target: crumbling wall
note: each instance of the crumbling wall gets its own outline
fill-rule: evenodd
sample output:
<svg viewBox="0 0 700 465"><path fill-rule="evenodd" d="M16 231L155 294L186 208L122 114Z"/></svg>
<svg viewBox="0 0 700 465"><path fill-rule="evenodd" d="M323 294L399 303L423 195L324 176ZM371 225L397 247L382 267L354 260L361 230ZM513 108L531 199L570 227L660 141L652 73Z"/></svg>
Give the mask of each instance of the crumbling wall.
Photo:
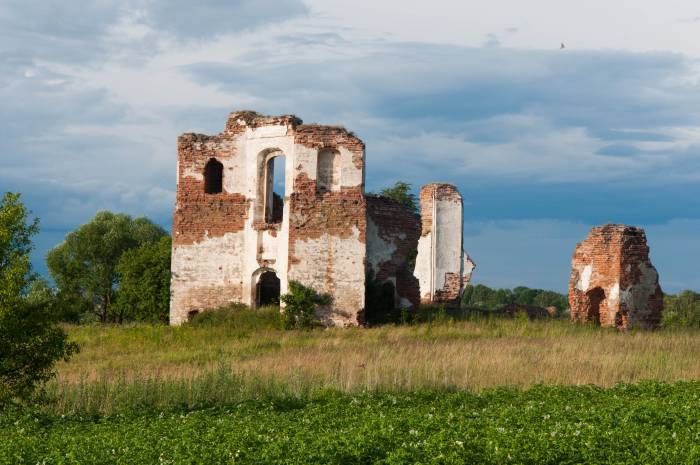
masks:
<svg viewBox="0 0 700 465"><path fill-rule="evenodd" d="M421 226L417 217L395 202L384 199L367 200L364 195L365 147L362 141L344 128L335 126L306 125L292 114L272 117L245 111L230 114L223 132L214 136L184 134L178 140L178 177L176 206L174 215L171 299L171 324L181 324L191 313L213 308L233 301L255 306L258 298L257 285L262 276L279 279L279 292L287 293L289 280L295 280L333 297L333 303L320 314L324 325L357 325L362 323L366 272L371 269L381 281L391 281L395 287L397 305L414 307L420 300L453 303L458 300L474 265L462 251L462 200L454 185L430 184L420 193L424 218ZM282 198L272 194L271 170L275 169L273 159L284 156L285 187ZM416 275L412 274L407 263L417 248Z"/></svg>
<svg viewBox="0 0 700 465"><path fill-rule="evenodd" d="M342 127L307 125L293 115L269 117L252 112L237 112L230 114L223 133L215 136L185 134L179 138L177 199L173 227L173 248L171 298L171 324L183 323L191 312L209 309L234 301L256 306L256 285L264 272L273 272L280 281L280 293L286 292L291 279L332 295L334 302L321 316L326 325L356 325L364 305L364 293L366 241L366 207L363 194L364 180L364 143ZM271 195L271 159L284 155L285 188L283 199ZM212 158L223 165L223 184L221 192L212 193L211 185L205 189L204 168ZM318 187L317 177L320 165L325 184ZM270 204L281 211L269 216ZM324 157L319 164L319 154L323 150Z"/></svg>
<svg viewBox="0 0 700 465"><path fill-rule="evenodd" d="M569 286L569 297L572 321L592 321L603 326L615 326L621 329L637 327L653 328L659 325L663 308L663 294L659 285L658 273L650 261L649 250L644 230L636 227L610 224L593 228L586 240L576 246L572 261L572 270Z"/></svg>
<svg viewBox="0 0 700 465"><path fill-rule="evenodd" d="M293 127L301 122L294 116L265 117L253 112L236 112L230 114L223 132L214 136L183 134L178 141L177 193L173 224L173 243L170 317L171 325L185 322L191 313L211 309L232 302L255 305L256 283L264 271L274 270L284 280L282 286L286 292L287 246L287 226L283 224L262 225L259 216L261 201L259 196L260 164L262 158L272 152L285 155L292 154L294 148ZM205 167L212 158L223 165L222 188L220 193L205 193ZM288 162L285 171L293 166ZM288 187L292 183L287 176Z"/></svg>
<svg viewBox="0 0 700 465"><path fill-rule="evenodd" d="M396 295L395 303L398 308L416 308L420 302L420 291L418 279L414 276L410 261L415 261L421 229L420 217L398 202L389 198L378 196L367 196L367 269L372 272L377 283L381 284L389 281L393 283Z"/></svg>
<svg viewBox="0 0 700 465"><path fill-rule="evenodd" d="M240 163L239 156L227 137L184 134L178 139L178 177L175 212L173 218L173 249L171 267L172 274L170 319L172 324L179 324L187 320L189 314L208 308L214 308L231 301L240 301L242 297L240 254L243 248L243 232L249 209L249 201L245 194L235 189L234 173ZM212 157L224 165L223 192L215 194L205 194L204 167Z"/></svg>
<svg viewBox="0 0 700 465"><path fill-rule="evenodd" d="M425 303L439 303L456 304L459 300L464 287L470 280L474 264L463 251L463 208L462 197L455 186L449 184L431 183L421 189L420 198L422 229L418 245L415 274L420 284L421 301Z"/></svg>
<svg viewBox="0 0 700 465"><path fill-rule="evenodd" d="M364 196L364 143L342 127L310 125L299 125L295 131L295 158L293 178L294 183L289 202L289 279L298 281L319 291L331 294L334 303L320 315L325 326L359 325L364 304L366 237L366 204ZM335 151L340 155L339 180L333 191L318 185L318 153L329 150Z"/></svg>

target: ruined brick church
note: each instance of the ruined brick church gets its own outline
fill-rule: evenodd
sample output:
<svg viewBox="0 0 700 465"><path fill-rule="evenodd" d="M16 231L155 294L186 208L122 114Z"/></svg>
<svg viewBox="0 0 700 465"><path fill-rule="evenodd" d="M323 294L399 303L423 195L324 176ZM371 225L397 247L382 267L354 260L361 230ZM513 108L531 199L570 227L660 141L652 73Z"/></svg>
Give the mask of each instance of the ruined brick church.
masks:
<svg viewBox="0 0 700 465"><path fill-rule="evenodd" d="M457 303L475 265L464 252L462 235L463 199L455 187L448 184L428 184L420 190L420 216L393 199L365 194L365 145L359 138L342 127L305 124L293 115L270 117L251 112L230 113L224 131L217 135L183 134L178 141L177 194L174 214L170 322L177 326L198 313L235 301L255 307L277 302L292 280L331 295L334 301L319 314L325 326L348 326L364 324L366 280L372 279L396 308L414 308L421 302Z"/></svg>

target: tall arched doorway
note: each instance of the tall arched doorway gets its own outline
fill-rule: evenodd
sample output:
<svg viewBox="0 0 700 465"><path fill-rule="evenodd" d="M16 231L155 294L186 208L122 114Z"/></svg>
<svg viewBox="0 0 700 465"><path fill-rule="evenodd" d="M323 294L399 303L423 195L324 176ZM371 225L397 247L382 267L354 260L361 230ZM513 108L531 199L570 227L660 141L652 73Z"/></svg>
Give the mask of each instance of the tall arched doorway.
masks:
<svg viewBox="0 0 700 465"><path fill-rule="evenodd" d="M256 307L259 307L272 305L279 306L280 302L280 281L279 279L274 271L264 271L259 278L256 287Z"/></svg>

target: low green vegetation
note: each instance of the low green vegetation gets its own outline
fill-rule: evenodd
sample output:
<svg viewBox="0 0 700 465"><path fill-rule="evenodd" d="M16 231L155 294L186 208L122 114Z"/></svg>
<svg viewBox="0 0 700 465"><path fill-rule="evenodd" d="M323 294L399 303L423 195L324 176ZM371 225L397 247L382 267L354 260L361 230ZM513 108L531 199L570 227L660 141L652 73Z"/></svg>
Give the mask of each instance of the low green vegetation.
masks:
<svg viewBox="0 0 700 465"><path fill-rule="evenodd" d="M289 282L289 292L281 296L280 299L284 305L284 329L308 329L320 326L321 323L317 315L317 311L319 307L329 305L332 303L331 295L319 293L312 288L305 286L298 282L293 280Z"/></svg>
<svg viewBox="0 0 700 465"><path fill-rule="evenodd" d="M25 411L0 413L0 428L4 434L0 446L0 463L180 463L391 464L414 463L439 464L488 463L574 463L605 464L644 463L655 464L700 462L700 382L670 384L650 382L637 385L621 385L608 389L592 387L536 387L524 391L513 389L493 389L477 394L467 392L421 391L406 393L361 393L353 395L322 391L301 396L274 396L192 410L176 406L159 410L144 409L124 411L105 416L78 414L64 416Z"/></svg>
<svg viewBox="0 0 700 465"><path fill-rule="evenodd" d="M194 328L211 328L214 332L217 329L224 329L234 335L241 333L248 334L255 331L278 330L284 327L285 323L285 319L278 306L268 306L259 308L254 311L242 304L236 304L234 303L212 311L203 312L196 315L187 325Z"/></svg>

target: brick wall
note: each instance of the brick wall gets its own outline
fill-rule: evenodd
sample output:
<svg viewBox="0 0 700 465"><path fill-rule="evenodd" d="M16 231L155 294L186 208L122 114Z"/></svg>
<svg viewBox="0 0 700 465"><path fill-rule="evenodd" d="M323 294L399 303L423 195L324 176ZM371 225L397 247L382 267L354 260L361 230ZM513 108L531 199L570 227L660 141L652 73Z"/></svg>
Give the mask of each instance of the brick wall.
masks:
<svg viewBox="0 0 700 465"><path fill-rule="evenodd" d="M395 200L379 196L366 196L368 220L372 225L371 232L368 224L367 259L368 269L372 270L378 283L391 281L395 284L396 294L396 305L403 307L417 307L420 302L420 292L418 279L413 275L413 271L409 266L409 260L415 257L419 237L421 232L420 217Z"/></svg>
<svg viewBox="0 0 700 465"><path fill-rule="evenodd" d="M658 326L663 308L663 294L659 285L658 275L649 258L649 250L644 230L630 226L610 224L593 228L586 240L577 245L572 260L572 271L569 287L569 298L571 309L571 320L576 321L593 321L603 326L615 326L621 329L637 326L651 328Z"/></svg>

